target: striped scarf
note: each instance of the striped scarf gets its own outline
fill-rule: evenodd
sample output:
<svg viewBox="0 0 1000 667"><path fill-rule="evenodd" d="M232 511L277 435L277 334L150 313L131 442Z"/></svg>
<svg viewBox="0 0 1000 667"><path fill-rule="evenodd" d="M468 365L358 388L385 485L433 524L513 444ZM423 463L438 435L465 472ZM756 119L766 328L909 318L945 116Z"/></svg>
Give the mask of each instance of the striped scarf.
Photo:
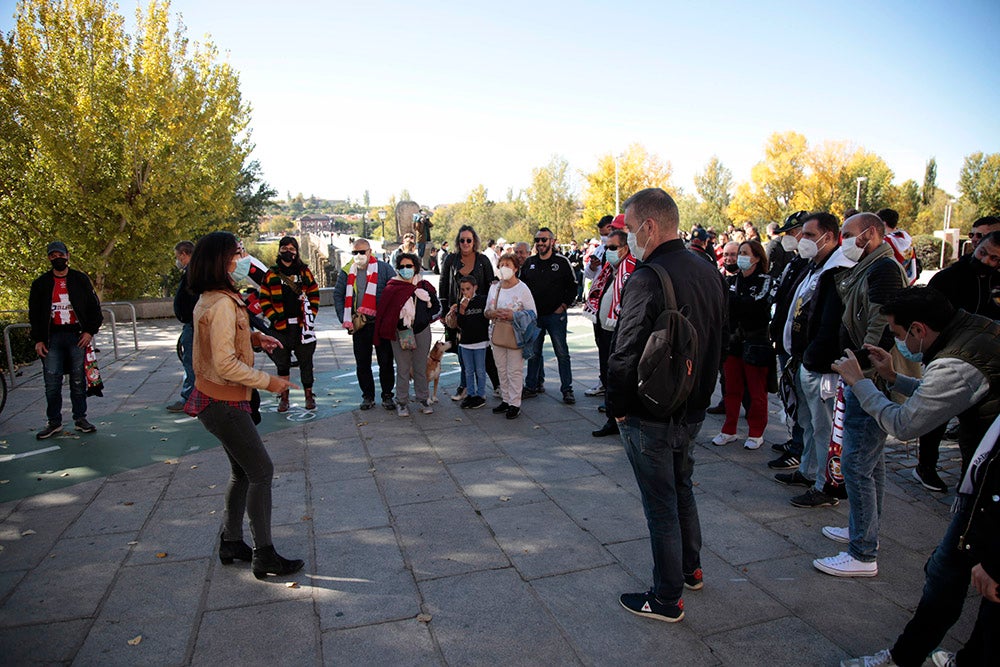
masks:
<svg viewBox="0 0 1000 667"><path fill-rule="evenodd" d="M583 314L592 321L596 323L599 312L600 302L603 296L609 281L615 274L615 268L609 262L605 262L602 267L600 272L593 282L585 304Z"/></svg>
<svg viewBox="0 0 1000 667"><path fill-rule="evenodd" d="M630 253L619 263L613 285L612 298L608 315L604 327L613 329L616 325L619 314L621 301L621 294L626 282L636 266L636 259Z"/></svg>
<svg viewBox="0 0 1000 667"><path fill-rule="evenodd" d="M370 316L376 316L376 298L378 282L378 275L377 258L370 256L367 268L367 281L361 304L357 311L362 314ZM352 313L354 306L355 289L357 274L353 259L344 269L347 274L347 288L345 297L344 314L343 322L345 327L352 322Z"/></svg>

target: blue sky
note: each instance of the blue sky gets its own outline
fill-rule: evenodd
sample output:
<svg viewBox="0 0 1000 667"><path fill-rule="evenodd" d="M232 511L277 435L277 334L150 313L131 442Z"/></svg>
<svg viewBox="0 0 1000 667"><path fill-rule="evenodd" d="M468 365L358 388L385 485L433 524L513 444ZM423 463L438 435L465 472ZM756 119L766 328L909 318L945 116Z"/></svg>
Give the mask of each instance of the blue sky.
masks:
<svg viewBox="0 0 1000 667"><path fill-rule="evenodd" d="M637 142L673 165L674 183L693 193L692 177L715 154L744 181L772 131L796 130L814 144L827 140L849 140L883 156L897 177L922 181L925 161L933 155L938 161L938 185L953 193L963 157L972 151L1000 152L1000 73L1000 2L811 2L703 3L645 2L326 2L235 0L174 0L171 10L181 13L192 40L209 35L240 74L243 94L253 107L253 140L267 180L279 191L358 200L367 188L376 204L405 188L421 203L432 205L460 200L481 182L497 200L530 184L531 170L560 154L576 173L593 170L599 156ZM15 3L0 0L0 29L9 30ZM136 3L125 1L120 10L131 16Z"/></svg>

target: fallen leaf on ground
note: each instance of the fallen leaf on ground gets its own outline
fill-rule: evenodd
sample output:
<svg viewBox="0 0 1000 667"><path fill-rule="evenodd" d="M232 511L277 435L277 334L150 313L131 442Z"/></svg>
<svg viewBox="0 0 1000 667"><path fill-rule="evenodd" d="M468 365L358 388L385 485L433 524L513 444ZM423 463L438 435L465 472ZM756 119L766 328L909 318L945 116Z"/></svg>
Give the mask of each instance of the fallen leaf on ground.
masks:
<svg viewBox="0 0 1000 667"><path fill-rule="evenodd" d="M209 489L213 489L217 487L217 484L213 484L208 486Z"/></svg>
<svg viewBox="0 0 1000 667"><path fill-rule="evenodd" d="M133 546L138 544L138 541L130 541L127 543L129 546Z"/></svg>
<svg viewBox="0 0 1000 667"><path fill-rule="evenodd" d="M60 477L67 477L71 474L68 472L64 472L60 474Z"/></svg>
<svg viewBox="0 0 1000 667"><path fill-rule="evenodd" d="M156 558L166 558L168 554L165 552L159 552L155 554Z"/></svg>
<svg viewBox="0 0 1000 667"><path fill-rule="evenodd" d="M533 426L534 429L538 429L542 428L538 425Z"/></svg>
<svg viewBox="0 0 1000 667"><path fill-rule="evenodd" d="M134 502L132 501L124 501L122 504L125 506L130 506L134 505Z"/></svg>
<svg viewBox="0 0 1000 667"><path fill-rule="evenodd" d="M142 635L139 635L131 639L127 640L127 644L131 646L135 646L139 644L142 640L143 639Z"/></svg>
<svg viewBox="0 0 1000 667"><path fill-rule="evenodd" d="M0 480L0 484L5 484L9 483L10 480L8 479L2 479L4 480Z"/></svg>
<svg viewBox="0 0 1000 667"><path fill-rule="evenodd" d="M162 442L164 442L168 440L168 438L164 437L159 440Z"/></svg>
<svg viewBox="0 0 1000 667"><path fill-rule="evenodd" d="M510 500L510 497L506 496L500 496L499 499L501 501L506 502Z"/></svg>
<svg viewBox="0 0 1000 667"><path fill-rule="evenodd" d="M460 418L455 418L454 421L458 422L462 422L462 419Z"/></svg>
<svg viewBox="0 0 1000 667"><path fill-rule="evenodd" d="M294 581L290 582L288 582L285 584L287 588L299 588L299 583Z"/></svg>
<svg viewBox="0 0 1000 667"><path fill-rule="evenodd" d="M151 431L152 430L157 430L159 426L153 425L149 427Z"/></svg>
<svg viewBox="0 0 1000 667"><path fill-rule="evenodd" d="M28 529L24 531L21 534L22 537L37 534L35 533L37 532L32 529Z"/></svg>
<svg viewBox="0 0 1000 667"><path fill-rule="evenodd" d="M198 465L193 465L189 468L191 469L194 470L192 469L197 469L198 467Z"/></svg>
<svg viewBox="0 0 1000 667"><path fill-rule="evenodd" d="M164 464L171 465L175 465L179 463L179 461L175 459L169 459L164 461Z"/></svg>
<svg viewBox="0 0 1000 667"><path fill-rule="evenodd" d="M368 422L360 422L356 424L359 427L364 426L368 424Z"/></svg>
<svg viewBox="0 0 1000 667"><path fill-rule="evenodd" d="M423 623L429 623L432 619L432 614L422 613L417 615L416 620Z"/></svg>
<svg viewBox="0 0 1000 667"><path fill-rule="evenodd" d="M312 520L312 517L309 515L303 515L301 518L302 521L307 521Z"/></svg>

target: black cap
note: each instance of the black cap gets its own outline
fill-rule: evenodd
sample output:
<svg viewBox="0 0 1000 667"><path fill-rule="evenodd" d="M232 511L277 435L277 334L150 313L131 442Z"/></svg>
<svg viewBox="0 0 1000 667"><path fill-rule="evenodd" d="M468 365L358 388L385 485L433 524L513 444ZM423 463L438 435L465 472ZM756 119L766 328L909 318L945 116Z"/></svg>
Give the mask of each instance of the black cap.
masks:
<svg viewBox="0 0 1000 667"><path fill-rule="evenodd" d="M61 252L67 255L69 254L67 247L62 241L53 241L48 244L46 255L50 254L54 252Z"/></svg>
<svg viewBox="0 0 1000 667"><path fill-rule="evenodd" d="M691 239L694 240L707 241L709 238L709 233L705 229L698 227L691 231Z"/></svg>
<svg viewBox="0 0 1000 667"><path fill-rule="evenodd" d="M775 230L775 233L785 233L795 228L802 226L804 220L808 215L808 211L802 210L788 216L782 226Z"/></svg>

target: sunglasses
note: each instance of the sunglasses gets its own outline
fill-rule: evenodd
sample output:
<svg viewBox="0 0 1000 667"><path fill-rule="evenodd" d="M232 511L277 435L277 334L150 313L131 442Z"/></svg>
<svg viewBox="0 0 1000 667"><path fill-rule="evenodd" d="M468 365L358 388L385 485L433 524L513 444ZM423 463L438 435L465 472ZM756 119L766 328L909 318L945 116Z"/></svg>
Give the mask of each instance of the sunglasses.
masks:
<svg viewBox="0 0 1000 667"><path fill-rule="evenodd" d="M351 254L356 256L359 255L363 255L367 254L368 250L353 250Z"/></svg>
<svg viewBox="0 0 1000 667"><path fill-rule="evenodd" d="M609 251L617 251L619 248L619 246L611 245L607 246L606 245L606 250Z"/></svg>
<svg viewBox="0 0 1000 667"><path fill-rule="evenodd" d="M404 264L399 266L400 269L404 269L408 268L413 269L415 268L413 264Z"/></svg>
<svg viewBox="0 0 1000 667"><path fill-rule="evenodd" d="M534 243L537 243L535 244L550 242L548 241L552 240L546 237L535 237L534 239Z"/></svg>
<svg viewBox="0 0 1000 667"><path fill-rule="evenodd" d="M975 239L980 238L980 239L984 237L983 233L974 232L970 232L968 235L969 239Z"/></svg>
<svg viewBox="0 0 1000 667"><path fill-rule="evenodd" d="M474 239L470 238L460 238L458 243L465 244L470 244L474 243Z"/></svg>

